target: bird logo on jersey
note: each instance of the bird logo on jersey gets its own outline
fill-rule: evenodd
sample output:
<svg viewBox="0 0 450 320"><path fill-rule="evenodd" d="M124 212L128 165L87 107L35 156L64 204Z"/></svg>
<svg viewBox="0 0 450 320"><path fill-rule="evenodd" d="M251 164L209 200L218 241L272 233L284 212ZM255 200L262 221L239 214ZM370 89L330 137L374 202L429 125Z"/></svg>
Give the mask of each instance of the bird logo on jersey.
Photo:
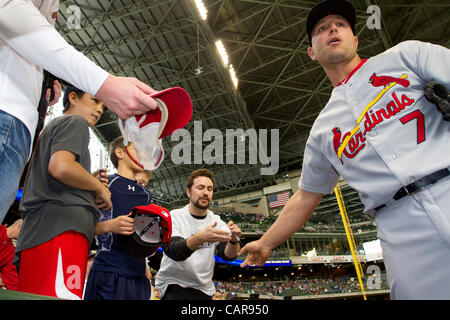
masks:
<svg viewBox="0 0 450 320"><path fill-rule="evenodd" d="M343 165L343 154L348 158L353 158L366 146L366 134L382 122L402 111L408 106L412 104L415 100L406 96L406 94L402 94L399 98L394 91L391 95L392 99L385 107L382 107L375 111L370 109L385 95L385 93L397 84L406 88L410 86L410 81L406 79L408 75L404 74L399 78L388 76L377 76L374 72L368 82L375 87L385 86L374 99L370 101L358 119L357 124L352 130L343 134L339 127L332 128L333 137L332 141L334 150ZM364 120L362 127L359 125Z"/></svg>
<svg viewBox="0 0 450 320"><path fill-rule="evenodd" d="M384 87L394 82L401 85L406 88L407 86L408 88L410 84L409 80L402 78L397 78L390 76L377 76L376 73L373 73L369 80L369 84L370 83L375 87L385 86Z"/></svg>

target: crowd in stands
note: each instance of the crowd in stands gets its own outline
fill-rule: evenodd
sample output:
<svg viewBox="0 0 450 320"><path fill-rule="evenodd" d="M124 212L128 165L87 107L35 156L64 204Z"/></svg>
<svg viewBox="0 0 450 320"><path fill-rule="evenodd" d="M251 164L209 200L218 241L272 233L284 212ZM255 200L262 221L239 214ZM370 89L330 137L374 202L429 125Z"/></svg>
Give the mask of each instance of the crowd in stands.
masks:
<svg viewBox="0 0 450 320"><path fill-rule="evenodd" d="M325 233L329 232L331 233L335 233L346 232L343 224L341 221L337 222L332 221L330 222L320 222L315 223L309 221L302 230L302 232L313 233ZM359 233L371 231L375 231L377 228L374 222L369 220L360 221L358 220L351 220L351 226L353 233Z"/></svg>
<svg viewBox="0 0 450 320"><path fill-rule="evenodd" d="M260 214L246 214L234 212L222 213L218 213L223 221L228 221L232 220L234 223L238 224L241 230L246 231L265 230L276 220L266 217Z"/></svg>
<svg viewBox="0 0 450 320"><path fill-rule="evenodd" d="M267 217L260 214L247 214L235 212L230 212L228 213L218 213L224 221L232 220L234 223L238 224L241 230L244 231L264 232L274 223L277 217ZM342 221L313 221L309 220L305 226L300 232L311 233L340 233L345 231ZM359 233L371 231L376 231L377 227L373 220L364 216L360 217L356 217L351 219L351 226L353 233Z"/></svg>
<svg viewBox="0 0 450 320"><path fill-rule="evenodd" d="M304 279L296 278L295 280L289 279L282 281L256 281L238 282L216 281L215 284L217 290L234 293L253 294L272 296L294 296L315 295L334 294L343 293L360 292L360 286L357 278L350 276L341 276L337 277L331 277L319 279ZM382 274L379 288L374 289L389 290L386 279L386 275ZM365 290L371 290L366 285L367 281L367 277L363 277L363 283Z"/></svg>

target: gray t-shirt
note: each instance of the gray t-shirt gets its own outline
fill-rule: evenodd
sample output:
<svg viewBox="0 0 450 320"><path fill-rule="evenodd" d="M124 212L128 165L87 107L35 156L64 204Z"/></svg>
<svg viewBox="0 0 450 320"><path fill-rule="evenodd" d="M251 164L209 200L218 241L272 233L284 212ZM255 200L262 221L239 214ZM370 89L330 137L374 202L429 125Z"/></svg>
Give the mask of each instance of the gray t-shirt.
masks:
<svg viewBox="0 0 450 320"><path fill-rule="evenodd" d="M52 154L58 151L69 151L76 155L76 161L90 173L90 156L88 148L89 142L89 126L86 120L76 115L65 115L51 121L42 131L30 163L28 173L25 181L23 194L19 209L24 220L19 235L16 248L16 255L21 251L41 244L66 231L72 230L85 234L90 244L94 238L94 227L98 220L99 213L93 201L93 192L70 187L53 178L48 171L49 162Z"/></svg>

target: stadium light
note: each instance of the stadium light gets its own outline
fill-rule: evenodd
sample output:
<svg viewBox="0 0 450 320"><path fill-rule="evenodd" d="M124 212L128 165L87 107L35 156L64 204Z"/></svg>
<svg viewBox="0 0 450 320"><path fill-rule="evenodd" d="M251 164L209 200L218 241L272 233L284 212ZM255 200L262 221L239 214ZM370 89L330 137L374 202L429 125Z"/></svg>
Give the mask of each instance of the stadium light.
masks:
<svg viewBox="0 0 450 320"><path fill-rule="evenodd" d="M229 57L225 48L222 41L218 39L215 43L217 49L224 65L228 70L230 74L231 79L235 88L235 90L238 86L238 78L237 78L235 70L232 64L229 64Z"/></svg>
<svg viewBox="0 0 450 320"><path fill-rule="evenodd" d="M206 20L207 18L207 10L202 0L195 0L195 3L198 10L201 18L203 19L201 20Z"/></svg>
<svg viewBox="0 0 450 320"><path fill-rule="evenodd" d="M230 64L229 69L230 75L235 88L237 88L238 85L238 81L234 68L232 64Z"/></svg>
<svg viewBox="0 0 450 320"><path fill-rule="evenodd" d="M228 66L229 62L229 58L225 48L221 40L217 40L215 43L217 49L224 65L227 66Z"/></svg>

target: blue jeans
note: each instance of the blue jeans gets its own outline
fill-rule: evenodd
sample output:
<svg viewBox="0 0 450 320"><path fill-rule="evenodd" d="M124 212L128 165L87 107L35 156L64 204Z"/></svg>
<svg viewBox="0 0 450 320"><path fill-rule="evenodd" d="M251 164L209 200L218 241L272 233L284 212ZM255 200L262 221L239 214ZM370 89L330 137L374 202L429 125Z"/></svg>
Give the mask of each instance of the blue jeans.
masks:
<svg viewBox="0 0 450 320"><path fill-rule="evenodd" d="M15 199L22 174L28 159L29 151L30 153L31 136L27 127L19 120L13 116L1 110L0 111L0 223L2 223L4 218Z"/></svg>

